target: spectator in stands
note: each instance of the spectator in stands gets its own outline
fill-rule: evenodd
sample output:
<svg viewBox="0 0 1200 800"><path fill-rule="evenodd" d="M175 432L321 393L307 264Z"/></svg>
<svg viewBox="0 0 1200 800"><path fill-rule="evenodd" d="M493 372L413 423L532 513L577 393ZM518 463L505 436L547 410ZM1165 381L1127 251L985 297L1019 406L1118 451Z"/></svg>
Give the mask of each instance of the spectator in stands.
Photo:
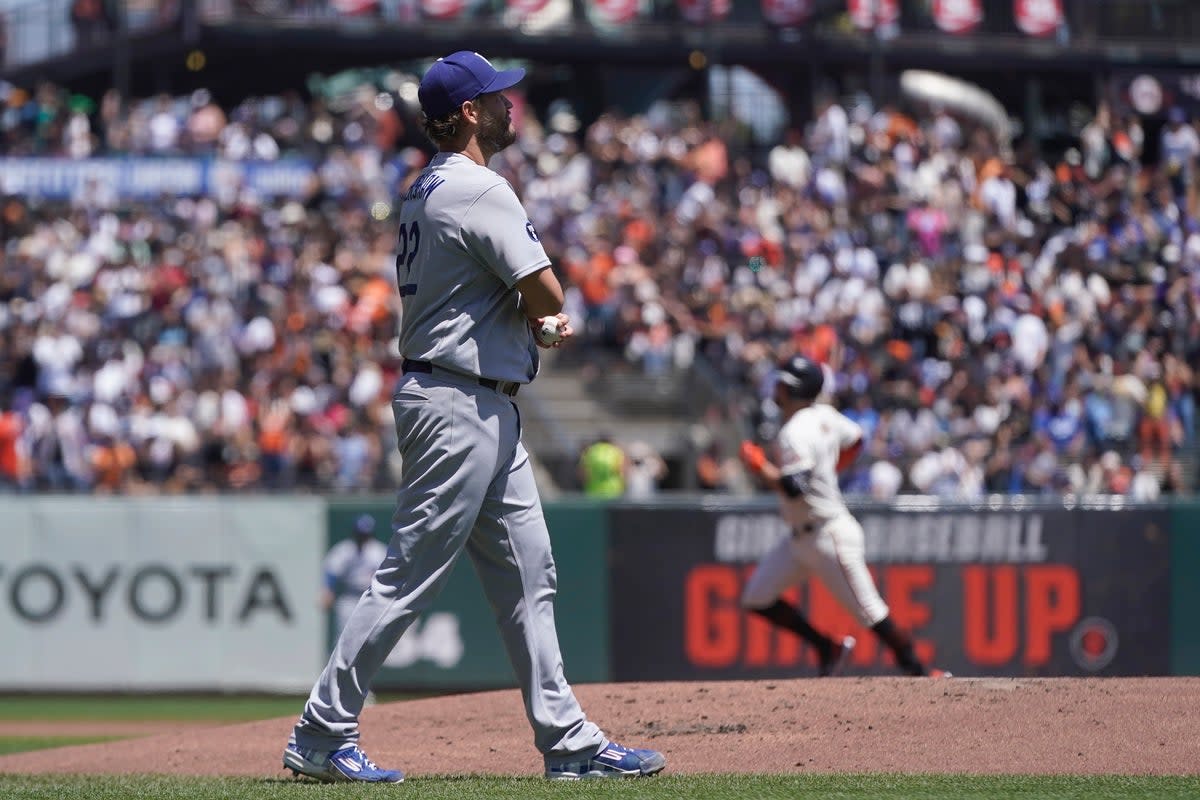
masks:
<svg viewBox="0 0 1200 800"><path fill-rule="evenodd" d="M625 493L626 454L613 440L609 433L602 433L582 450L578 463L579 475L583 491L589 497L608 499L620 497Z"/></svg>
<svg viewBox="0 0 1200 800"><path fill-rule="evenodd" d="M1144 132L1137 117L1101 109L1072 152L1044 161L1024 146L1009 155L992 133L943 109L883 109L826 99L805 131L798 128L759 162L731 126L704 122L691 105L660 106L647 115L603 114L588 126L542 125L531 107L528 149L506 151L501 170L523 193L547 248L560 255L593 373L617 364L667 377L699 358L707 362L728 396L719 413L727 421L749 413L764 438L778 420L762 392L763 366L800 351L831 366L834 401L869 430L867 456L846 479L865 493L933 491L965 497L991 491L1130 490L1132 455L1165 486L1180 485L1179 459L1194 459L1200 224L1185 200L1200 143L1186 116L1172 111L1157 164L1142 164ZM4 154L70 157L166 154L314 160L312 184L292 200L254 195L229 171L212 196L143 201L123 196L104 182L83 183L67 201L0 202L6 262L0 277L0 409L28 466L27 488L88 491L115 478L92 457L108 438L130 445L137 460L116 482L136 491L383 488L392 464L364 444L391 436L386 387L395 379L394 234L385 210L425 155L406 145L411 113L397 97L361 86L334 104L287 94L220 107L208 94L124 100L109 92L92 108L58 87L11 88L0 124ZM735 487L728 459L697 444L695 463L680 482L718 491Z"/></svg>
<svg viewBox="0 0 1200 800"><path fill-rule="evenodd" d="M702 449L695 461L695 471L694 478L696 487L703 492L728 492L739 488L738 479L740 468L737 461L726 454L720 444L714 440Z"/></svg>
<svg viewBox="0 0 1200 800"><path fill-rule="evenodd" d="M784 141L776 145L770 152L768 160L768 167L771 178L780 185L796 190L803 190L809 183L811 176L811 161L808 154L803 147L803 136L801 131L795 128L790 128L786 131Z"/></svg>
<svg viewBox="0 0 1200 800"><path fill-rule="evenodd" d="M29 486L29 460L25 451L24 432L24 419L6 398L0 398L0 493L28 490Z"/></svg>
<svg viewBox="0 0 1200 800"><path fill-rule="evenodd" d="M1196 168L1196 161L1200 154L1200 137L1193 126L1189 124L1186 112L1181 107L1172 107L1168 113L1168 121L1161 134L1161 156L1166 174L1169 179L1175 200L1181 204L1181 208L1186 208L1188 193L1192 187Z"/></svg>
<svg viewBox="0 0 1200 800"><path fill-rule="evenodd" d="M668 470L666 462L650 445L642 441L633 441L624 448L626 465L625 472L625 496L632 499L645 499L658 494L660 482L666 477Z"/></svg>
<svg viewBox="0 0 1200 800"><path fill-rule="evenodd" d="M1080 132L1080 141L1085 174L1092 180L1098 180L1111 161L1113 153L1111 149L1112 137L1111 113L1107 103L1100 103L1095 116Z"/></svg>
<svg viewBox="0 0 1200 800"><path fill-rule="evenodd" d="M889 461L881 459L873 462L869 469L868 494L871 499L886 502L897 496L903 484L903 474L896 466Z"/></svg>
<svg viewBox="0 0 1200 800"><path fill-rule="evenodd" d="M80 46L88 46L105 43L113 31L112 15L107 0L72 0L69 7L69 19L74 30L76 39Z"/></svg>

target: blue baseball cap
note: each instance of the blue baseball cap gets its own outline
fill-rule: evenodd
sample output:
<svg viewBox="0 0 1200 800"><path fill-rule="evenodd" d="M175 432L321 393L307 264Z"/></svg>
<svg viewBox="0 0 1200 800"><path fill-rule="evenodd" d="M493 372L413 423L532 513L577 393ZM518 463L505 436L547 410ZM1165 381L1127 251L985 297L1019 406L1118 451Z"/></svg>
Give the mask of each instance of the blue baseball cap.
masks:
<svg viewBox="0 0 1200 800"><path fill-rule="evenodd" d="M356 518L354 525L354 529L357 534L362 535L372 534L376 527L376 521L372 515L363 513Z"/></svg>
<svg viewBox="0 0 1200 800"><path fill-rule="evenodd" d="M422 79L419 88L419 99L422 110L429 119L438 119L458 109L462 103L486 93L502 91L513 86L523 79L526 73L522 68L497 71L486 58L476 52L463 50L440 59L431 66Z"/></svg>

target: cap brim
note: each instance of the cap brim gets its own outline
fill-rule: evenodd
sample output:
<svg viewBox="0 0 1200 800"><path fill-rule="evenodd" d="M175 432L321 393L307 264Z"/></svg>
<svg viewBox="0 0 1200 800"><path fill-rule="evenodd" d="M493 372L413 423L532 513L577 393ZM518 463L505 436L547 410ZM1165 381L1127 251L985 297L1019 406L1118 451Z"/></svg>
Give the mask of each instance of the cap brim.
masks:
<svg viewBox="0 0 1200 800"><path fill-rule="evenodd" d="M502 91L515 85L525 77L526 73L525 68L516 68L498 72L491 82L487 86L483 88L480 94L484 94Z"/></svg>

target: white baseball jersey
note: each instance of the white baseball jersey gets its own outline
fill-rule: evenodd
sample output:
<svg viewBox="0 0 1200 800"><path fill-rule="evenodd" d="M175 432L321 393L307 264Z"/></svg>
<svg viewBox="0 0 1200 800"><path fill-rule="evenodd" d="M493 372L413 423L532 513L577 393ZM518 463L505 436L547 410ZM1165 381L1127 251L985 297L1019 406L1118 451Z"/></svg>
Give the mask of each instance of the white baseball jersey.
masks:
<svg viewBox="0 0 1200 800"><path fill-rule="evenodd" d="M858 425L827 404L815 404L797 412L784 425L778 437L782 474L797 476L805 491L798 497L781 499L781 510L794 534L781 540L763 556L743 591L742 602L746 608L768 608L790 587L809 575L816 575L847 610L868 628L888 616L888 608L879 594L865 561L864 535L860 524L849 512L839 489L836 466L842 449L857 442L863 433Z"/></svg>
<svg viewBox="0 0 1200 800"><path fill-rule="evenodd" d="M325 556L322 566L327 587L335 594L334 611L338 631L342 629L363 593L370 587L375 572L387 554L387 545L376 538L368 539L360 550L353 537L336 542Z"/></svg>
<svg viewBox="0 0 1200 800"><path fill-rule="evenodd" d="M523 313L518 308L519 294L514 284L551 263L512 187L502 176L459 153L438 153L412 184L401 204L396 268L403 308L399 351L407 358L430 362L447 370L503 381L527 383L537 374L538 350Z"/></svg>
<svg viewBox="0 0 1200 800"><path fill-rule="evenodd" d="M858 441L863 436L861 427L829 405L815 404L798 411L783 426L778 437L781 461L780 468L783 475L796 475L807 489L801 496L787 499L783 504L783 515L794 530L802 530L811 525L818 525L849 513L838 485L837 464L842 450Z"/></svg>
<svg viewBox="0 0 1200 800"><path fill-rule="evenodd" d="M333 578L337 585L328 587L339 594L351 594L356 598L370 586L375 572L388 552L386 544L375 538L368 539L360 550L354 538L348 538L340 541L333 545L323 560L323 570L327 579Z"/></svg>

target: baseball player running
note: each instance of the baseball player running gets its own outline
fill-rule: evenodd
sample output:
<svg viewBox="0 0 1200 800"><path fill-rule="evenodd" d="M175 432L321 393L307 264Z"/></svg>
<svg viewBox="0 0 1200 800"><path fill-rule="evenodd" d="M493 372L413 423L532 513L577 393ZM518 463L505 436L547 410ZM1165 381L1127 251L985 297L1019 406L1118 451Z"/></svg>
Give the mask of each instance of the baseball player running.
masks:
<svg viewBox="0 0 1200 800"><path fill-rule="evenodd" d="M894 624L865 564L863 529L844 504L836 475L855 459L863 444L860 426L829 405L815 402L822 389L824 376L820 365L798 355L779 365L773 397L786 420L778 435L779 466L769 461L761 447L745 441L740 451L745 464L780 494L782 513L792 532L761 558L742 595L742 607L800 636L817 650L820 676L834 675L843 667L857 641L851 635L837 642L813 627L804 614L780 595L807 573L818 576L842 605L891 649L900 668L915 676L949 677L949 672L928 668L917 659L910 636Z"/></svg>
<svg viewBox="0 0 1200 800"><path fill-rule="evenodd" d="M491 157L516 141L509 101L502 92L524 77L524 69L497 71L482 55L463 50L435 62L418 87L426 133L439 150L402 199L396 267L403 307L400 337L403 371L392 400L403 474L387 554L345 626L283 753L283 766L323 781L400 782L404 774L375 766L359 747L358 717L375 673L409 624L431 605L464 549L468 552L493 610L524 699L525 710L550 779L649 775L664 769L666 761L658 751L625 748L609 739L584 713L564 675L553 610L557 581L549 537L528 456L521 442L521 420L513 396L538 373L536 343L553 347L574 333L561 309L564 294L536 233L510 184L486 166Z"/></svg>

